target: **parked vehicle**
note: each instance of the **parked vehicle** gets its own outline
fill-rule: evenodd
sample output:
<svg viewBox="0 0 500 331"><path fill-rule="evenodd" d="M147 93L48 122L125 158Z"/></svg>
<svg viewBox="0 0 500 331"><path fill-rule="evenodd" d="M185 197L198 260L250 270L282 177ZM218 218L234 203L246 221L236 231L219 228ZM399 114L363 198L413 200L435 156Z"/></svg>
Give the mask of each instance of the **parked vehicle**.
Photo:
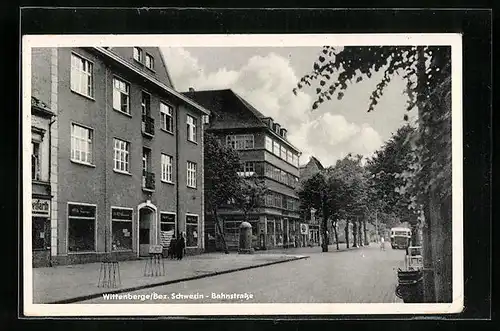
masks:
<svg viewBox="0 0 500 331"><path fill-rule="evenodd" d="M411 234L411 229L403 227L393 227L395 228L391 228L390 235L391 247L394 249L405 249L410 246Z"/></svg>

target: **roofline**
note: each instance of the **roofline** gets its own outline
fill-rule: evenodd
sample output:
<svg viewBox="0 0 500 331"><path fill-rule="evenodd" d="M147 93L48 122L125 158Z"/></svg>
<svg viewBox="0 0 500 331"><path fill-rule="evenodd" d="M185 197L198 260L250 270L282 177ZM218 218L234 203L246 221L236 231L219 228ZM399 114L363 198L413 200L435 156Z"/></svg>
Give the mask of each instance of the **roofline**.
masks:
<svg viewBox="0 0 500 331"><path fill-rule="evenodd" d="M164 84L155 78L147 74L136 68L126 61L121 58L115 54L107 50L102 47L91 47L100 53L117 62L126 67L132 71L138 74L150 82L161 88L169 93L174 96L195 108L201 112L205 115L209 115L210 111L195 102L187 97Z"/></svg>
<svg viewBox="0 0 500 331"><path fill-rule="evenodd" d="M166 73L167 77L169 80L171 84L173 89L175 90L175 86L169 71L166 60L165 59L164 55L161 49L161 47L158 47L158 48L160 55L161 61L162 61L165 68Z"/></svg>

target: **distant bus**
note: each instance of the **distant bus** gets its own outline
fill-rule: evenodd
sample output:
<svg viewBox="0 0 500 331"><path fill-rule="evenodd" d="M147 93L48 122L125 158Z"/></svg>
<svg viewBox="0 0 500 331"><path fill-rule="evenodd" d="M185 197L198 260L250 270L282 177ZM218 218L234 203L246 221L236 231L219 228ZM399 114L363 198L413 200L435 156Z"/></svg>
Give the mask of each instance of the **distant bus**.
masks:
<svg viewBox="0 0 500 331"><path fill-rule="evenodd" d="M403 227L395 227L390 229L390 235L391 247L394 249L405 249L410 245L411 235L411 229Z"/></svg>

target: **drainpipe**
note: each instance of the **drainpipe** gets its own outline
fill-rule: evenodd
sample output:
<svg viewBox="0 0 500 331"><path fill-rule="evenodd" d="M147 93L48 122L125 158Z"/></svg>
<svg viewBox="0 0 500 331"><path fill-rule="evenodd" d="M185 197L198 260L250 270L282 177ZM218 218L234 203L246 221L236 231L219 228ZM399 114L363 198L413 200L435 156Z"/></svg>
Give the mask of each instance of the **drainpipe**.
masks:
<svg viewBox="0 0 500 331"><path fill-rule="evenodd" d="M104 208L105 210L104 215L108 215L108 195L107 178L108 166L107 168L108 145L108 115L107 117L108 111L108 75L109 71L107 65L105 65L105 98L104 96L105 105L104 110L105 108L105 149L104 158L105 162L104 171ZM104 253L108 253L108 226L111 226L111 219L107 222L107 216L105 216L104 233L105 238L104 239L105 246L104 249ZM111 254L111 246L109 251Z"/></svg>
<svg viewBox="0 0 500 331"><path fill-rule="evenodd" d="M52 140L51 129L52 123L53 125L56 120L56 119L55 115L52 115L48 127L48 131L49 137L48 141L49 145L48 162L49 163L48 170L48 180L50 184L50 190L51 188L50 196L52 200L53 195L52 195L51 174L51 162L52 158L51 156L52 152L51 147L52 149ZM50 227L50 223L49 226L49 236L50 241L49 246L50 244L49 253L50 257L49 258L49 266L51 267L53 266L52 255L51 256L52 245L51 241L52 235L52 230ZM49 215L49 224L51 221L52 215ZM52 212L52 207L51 209L51 214ZM51 119L54 118L53 120Z"/></svg>
<svg viewBox="0 0 500 331"><path fill-rule="evenodd" d="M179 200L180 192L180 186L181 184L179 180L180 165L179 154L179 144L180 140L179 131L179 113L180 107L178 106L176 110L175 119L175 129L176 133L175 137L176 143L175 141L176 150L175 148L176 166L176 233L176 239L178 240L180 237L179 233L180 205Z"/></svg>

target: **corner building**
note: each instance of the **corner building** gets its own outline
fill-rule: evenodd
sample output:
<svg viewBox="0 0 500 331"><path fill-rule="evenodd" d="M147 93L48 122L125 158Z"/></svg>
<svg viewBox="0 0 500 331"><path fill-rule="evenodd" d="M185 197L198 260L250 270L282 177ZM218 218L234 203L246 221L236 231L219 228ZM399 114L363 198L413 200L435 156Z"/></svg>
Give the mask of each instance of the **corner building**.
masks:
<svg viewBox="0 0 500 331"><path fill-rule="evenodd" d="M52 195L50 215L50 265L99 261L104 254L112 252L120 259L132 259L147 255L151 245L162 245L166 251L171 239L185 231L187 243L186 254L198 253L204 250L203 181L203 116L208 114L207 110L174 90L165 62L159 49L146 47L84 47L80 48L39 48L32 51L32 95L48 106L55 119L51 131L51 189Z"/></svg>
<svg viewBox="0 0 500 331"><path fill-rule="evenodd" d="M287 140L287 130L270 117L266 117L249 103L231 90L193 91L183 93L207 108L211 113L206 130L216 136L224 144L236 149L242 162L240 176L256 175L264 179L268 191L265 197L263 206L252 211L249 215L249 221L252 226L253 241L252 245L254 249L262 249L294 247L299 245L299 227L300 223L299 200L296 191L299 181L299 161L300 151ZM229 249L237 251L239 242L239 227L244 218L243 213L228 202L218 213L225 239ZM215 221L207 211L205 227L205 239L208 250L216 250L221 248L221 243L217 241Z"/></svg>

